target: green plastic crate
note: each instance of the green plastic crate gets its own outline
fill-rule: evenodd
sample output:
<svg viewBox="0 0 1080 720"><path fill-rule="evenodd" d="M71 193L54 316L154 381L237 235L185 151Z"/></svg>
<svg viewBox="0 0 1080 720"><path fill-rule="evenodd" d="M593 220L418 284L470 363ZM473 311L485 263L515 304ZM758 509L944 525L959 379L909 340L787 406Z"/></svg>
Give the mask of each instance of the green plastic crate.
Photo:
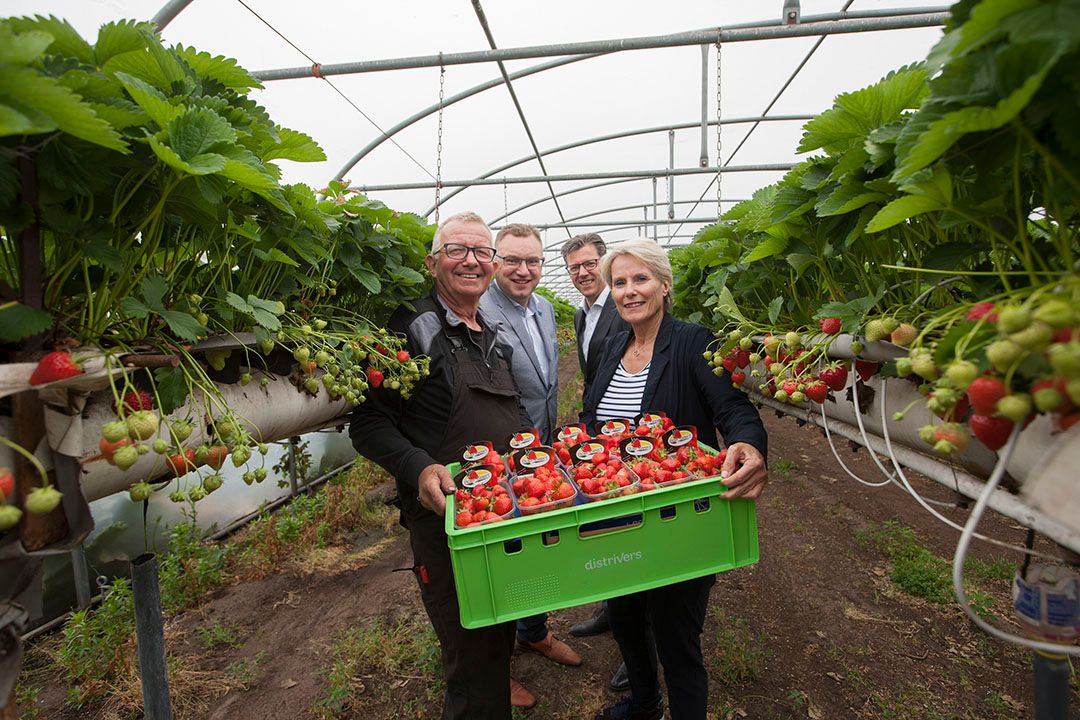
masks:
<svg viewBox="0 0 1080 720"><path fill-rule="evenodd" d="M463 627L475 628L636 592L756 563L759 557L755 505L751 499L722 500L717 496L726 491L718 476L596 503L589 503L461 530L454 526L454 497L448 497L446 527ZM636 525L598 531L593 525L622 518L641 520Z"/></svg>

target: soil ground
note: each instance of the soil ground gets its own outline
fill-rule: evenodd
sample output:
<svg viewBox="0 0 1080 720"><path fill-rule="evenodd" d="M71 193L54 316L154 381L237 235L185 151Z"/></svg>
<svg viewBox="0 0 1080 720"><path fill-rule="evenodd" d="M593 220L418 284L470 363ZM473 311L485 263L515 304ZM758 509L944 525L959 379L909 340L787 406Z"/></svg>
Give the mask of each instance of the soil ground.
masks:
<svg viewBox="0 0 1080 720"><path fill-rule="evenodd" d="M937 568L953 554L957 535L893 487L866 488L847 476L835 461L824 438L814 428L765 413L771 448L771 481L758 506L760 563L722 574L713 592L703 643L710 672L710 718L814 719L883 718L990 720L1034 717L1030 653L997 642L972 625L953 601L935 603L910 594L897 585L899 556L888 551L903 546L919 561ZM205 711L188 711L187 717L244 720L317 717L392 718L439 718L440 682L412 573L390 571L412 564L404 531L395 527L386 537L357 539L370 548L304 571L290 570L218 590L198 608L170 621L171 652L189 667L234 678L227 691L207 689ZM534 654L514 657L514 675L540 699L537 708L516 715L530 720L587 719L618 696L606 686L620 659L610 634L569 641L585 658L581 668L561 668ZM389 666L368 654L345 680L345 697L326 703L334 648L345 631L364 628L410 627L408 639L387 632L376 655L391 655L397 647L413 642L417 662ZM1006 574L1020 556L979 543L972 555L1005 570L979 581L981 604L1013 629ZM193 640L196 629L212 624L235 628L238 641L209 652ZM1022 544L1026 530L1007 518L988 514L979 530L1001 540ZM569 626L593 614L592 605L553 612L550 623L557 636L569 639ZM846 445L837 449L852 471L870 480L881 477L864 449L853 453ZM936 483L915 475L912 482L925 496L951 502L961 499ZM58 709L58 692L42 692L41 701L55 710L45 717L103 717L104 713L79 714ZM564 386L578 381L575 355L570 353L560 368ZM1073 679L1070 720L1080 719L1080 694ZM954 507L944 514L962 524L968 510ZM911 543L891 546L881 538L907 537ZM941 578L926 576L921 581L930 586Z"/></svg>

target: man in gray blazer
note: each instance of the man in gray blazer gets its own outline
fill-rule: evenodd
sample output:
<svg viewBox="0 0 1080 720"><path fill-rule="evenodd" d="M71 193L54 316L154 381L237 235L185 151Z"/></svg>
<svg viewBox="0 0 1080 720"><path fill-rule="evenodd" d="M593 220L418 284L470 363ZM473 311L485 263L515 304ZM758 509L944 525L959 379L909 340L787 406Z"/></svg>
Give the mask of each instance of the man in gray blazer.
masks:
<svg viewBox="0 0 1080 720"><path fill-rule="evenodd" d="M543 263L543 248L539 233L532 225L514 223L505 226L496 234L495 243L498 260L494 280L481 298L480 309L487 321L499 323L499 339L513 348L511 370L519 388L521 398L530 419L538 429L543 442L550 444L557 419L558 353L554 312L551 302L534 292L540 280ZM546 614L520 619L517 624L518 645L523 650L537 652L560 664L577 667L582 661L580 655L553 635L547 628Z"/></svg>

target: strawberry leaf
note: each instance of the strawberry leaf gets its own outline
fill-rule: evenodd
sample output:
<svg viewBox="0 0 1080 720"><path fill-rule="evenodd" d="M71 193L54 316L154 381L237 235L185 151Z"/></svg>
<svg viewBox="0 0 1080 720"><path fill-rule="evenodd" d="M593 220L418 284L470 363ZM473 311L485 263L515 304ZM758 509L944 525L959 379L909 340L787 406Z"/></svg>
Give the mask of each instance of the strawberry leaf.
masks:
<svg viewBox="0 0 1080 720"><path fill-rule="evenodd" d="M48 330L52 324L52 318L47 312L14 301L0 305L0 340L9 341L16 341Z"/></svg>
<svg viewBox="0 0 1080 720"><path fill-rule="evenodd" d="M198 320L188 313L172 310L162 310L158 313L165 320L171 330L177 337L185 340L194 341L205 332L203 326L199 324Z"/></svg>
<svg viewBox="0 0 1080 720"><path fill-rule="evenodd" d="M157 368L154 373L158 398L162 414L168 415L183 405L189 393L189 385L183 370L179 367Z"/></svg>

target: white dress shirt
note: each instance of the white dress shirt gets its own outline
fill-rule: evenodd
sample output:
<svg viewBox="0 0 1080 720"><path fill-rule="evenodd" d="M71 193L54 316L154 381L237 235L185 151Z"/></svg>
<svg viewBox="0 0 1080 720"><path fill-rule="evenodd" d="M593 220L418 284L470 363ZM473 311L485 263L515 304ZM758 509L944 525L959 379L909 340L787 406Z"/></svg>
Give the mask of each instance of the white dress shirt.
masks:
<svg viewBox="0 0 1080 720"><path fill-rule="evenodd" d="M610 295L610 287L605 287L592 305L588 305L586 299L582 298L581 308L585 311L585 320L584 331L582 341L582 347L583 355L586 361L588 360L588 354L591 340L595 330L604 305Z"/></svg>

